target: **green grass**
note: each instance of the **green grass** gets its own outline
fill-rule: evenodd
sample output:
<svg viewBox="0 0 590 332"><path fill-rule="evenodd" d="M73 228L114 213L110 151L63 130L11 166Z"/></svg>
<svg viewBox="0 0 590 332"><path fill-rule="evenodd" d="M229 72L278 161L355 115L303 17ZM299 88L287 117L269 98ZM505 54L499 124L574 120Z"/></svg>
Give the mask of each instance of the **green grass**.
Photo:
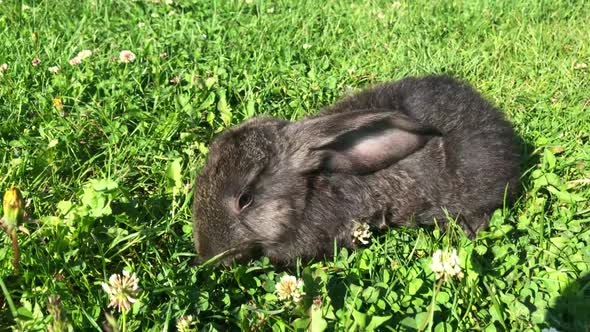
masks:
<svg viewBox="0 0 590 332"><path fill-rule="evenodd" d="M462 1L457 3L429 1L360 1L350 2L296 1L175 1L171 4L136 1L1 1L0 6L0 62L9 64L0 77L0 191L15 183L24 193L30 218L24 225L30 233L18 232L21 253L19 273L13 273L11 238L0 232L0 329L45 330L100 330L110 313L127 330L174 330L179 317L192 314L195 329L205 331L302 329L412 331L422 328L432 330L536 331L553 326L561 331L588 331L590 306L590 76L589 3L581 1ZM192 264L195 255L191 241L191 183L206 157L208 144L216 133L251 116L267 113L293 120L311 114L348 91L382 81L429 73L450 73L470 82L507 113L524 143L523 195L515 205L495 213L489 229L472 242L460 234L418 229L395 229L374 239L364 250L340 250L336 256L287 268L273 266L265 259L229 268ZM125 269L136 273L142 290L138 301L124 315L108 307L109 297L100 284ZM435 249L458 248L465 277L439 284L429 266ZM284 273L304 278L305 298L298 305L277 299L275 285ZM127 49L138 55L136 61L125 65L118 62L119 51ZM76 67L67 62L85 48L94 54ZM60 75L50 73L47 67L60 65ZM63 111L53 104L54 97L62 99ZM37 56L42 62L35 67L31 62Z"/></svg>

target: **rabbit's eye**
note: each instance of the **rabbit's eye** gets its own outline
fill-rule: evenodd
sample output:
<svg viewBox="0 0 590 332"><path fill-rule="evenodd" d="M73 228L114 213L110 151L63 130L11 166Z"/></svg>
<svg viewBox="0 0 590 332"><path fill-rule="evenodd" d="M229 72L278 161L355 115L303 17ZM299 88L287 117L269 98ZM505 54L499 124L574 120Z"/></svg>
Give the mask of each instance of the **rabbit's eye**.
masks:
<svg viewBox="0 0 590 332"><path fill-rule="evenodd" d="M242 192L239 197L237 202L238 204L239 211L241 211L251 205L251 204L253 200L253 196L251 193L246 191L247 192Z"/></svg>

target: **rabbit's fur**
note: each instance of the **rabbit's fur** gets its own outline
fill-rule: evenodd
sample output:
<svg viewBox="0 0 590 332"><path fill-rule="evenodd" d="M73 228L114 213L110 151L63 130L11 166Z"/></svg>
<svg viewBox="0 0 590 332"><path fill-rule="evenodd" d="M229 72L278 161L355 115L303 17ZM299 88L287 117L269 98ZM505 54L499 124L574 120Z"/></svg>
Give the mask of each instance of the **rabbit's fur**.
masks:
<svg viewBox="0 0 590 332"><path fill-rule="evenodd" d="M448 77L429 76L418 78L410 78L370 88L348 97L325 109L319 115L294 122L268 117L253 118L221 134L212 144L208 160L196 181L193 210L193 223L195 246L200 256L205 259L226 251L225 261L265 255L277 262L292 261L294 257L313 258L332 253L335 239L339 246L354 247L352 233L357 221L368 222L373 229L399 225L445 223L447 215L456 217L469 236L486 227L491 212L516 196L519 185L519 149L514 131L503 115L468 85Z"/></svg>

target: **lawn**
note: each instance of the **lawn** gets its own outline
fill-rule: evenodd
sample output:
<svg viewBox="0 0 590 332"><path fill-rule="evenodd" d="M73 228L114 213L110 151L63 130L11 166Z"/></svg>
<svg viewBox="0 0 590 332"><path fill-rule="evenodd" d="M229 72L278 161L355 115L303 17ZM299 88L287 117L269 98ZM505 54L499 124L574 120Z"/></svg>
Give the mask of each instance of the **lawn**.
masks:
<svg viewBox="0 0 590 332"><path fill-rule="evenodd" d="M20 255L18 272L13 265L13 248L10 235L0 231L0 330L46 331L88 330L185 331L272 330L401 331L434 330L537 331L552 328L562 331L590 330L590 47L588 31L590 4L584 1L340 1L191 0L157 1L34 1L0 0L0 193L18 185L24 197L26 215L17 233ZM346 93L380 82L429 73L448 73L469 82L506 113L522 140L523 161L522 194L517 202L495 212L488 229L471 242L460 231L404 228L373 236L365 247L354 251L343 249L322 261L300 261L293 267L273 266L266 258L226 268L211 264L196 264L191 235L192 182L205 160L211 139L224 129L261 113L294 120L316 112ZM102 284L123 271L136 277L139 289L128 311L109 306L110 299ZM438 250L457 250L463 278L437 279L432 270L433 254ZM276 285L287 274L303 280L301 301L280 297Z"/></svg>

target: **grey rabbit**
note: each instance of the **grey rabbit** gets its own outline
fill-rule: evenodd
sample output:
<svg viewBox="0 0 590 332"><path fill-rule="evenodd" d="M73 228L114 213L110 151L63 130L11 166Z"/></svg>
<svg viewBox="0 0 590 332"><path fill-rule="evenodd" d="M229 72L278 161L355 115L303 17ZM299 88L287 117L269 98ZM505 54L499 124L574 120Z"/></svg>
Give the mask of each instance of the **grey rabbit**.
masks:
<svg viewBox="0 0 590 332"><path fill-rule="evenodd" d="M222 133L211 145L208 160L196 179L193 206L193 230L196 250L203 260L221 253L224 263L266 255L274 262L292 262L295 257L319 258L332 253L335 240L339 246L356 247L351 234L358 221L367 222L372 229L401 225L421 225L444 224L448 216L457 218L468 236L472 237L487 225L492 212L517 195L519 189L520 151L513 128L503 115L468 84L446 76L408 77L396 82L379 85L344 98L316 115L294 122L272 117L256 117Z"/></svg>

